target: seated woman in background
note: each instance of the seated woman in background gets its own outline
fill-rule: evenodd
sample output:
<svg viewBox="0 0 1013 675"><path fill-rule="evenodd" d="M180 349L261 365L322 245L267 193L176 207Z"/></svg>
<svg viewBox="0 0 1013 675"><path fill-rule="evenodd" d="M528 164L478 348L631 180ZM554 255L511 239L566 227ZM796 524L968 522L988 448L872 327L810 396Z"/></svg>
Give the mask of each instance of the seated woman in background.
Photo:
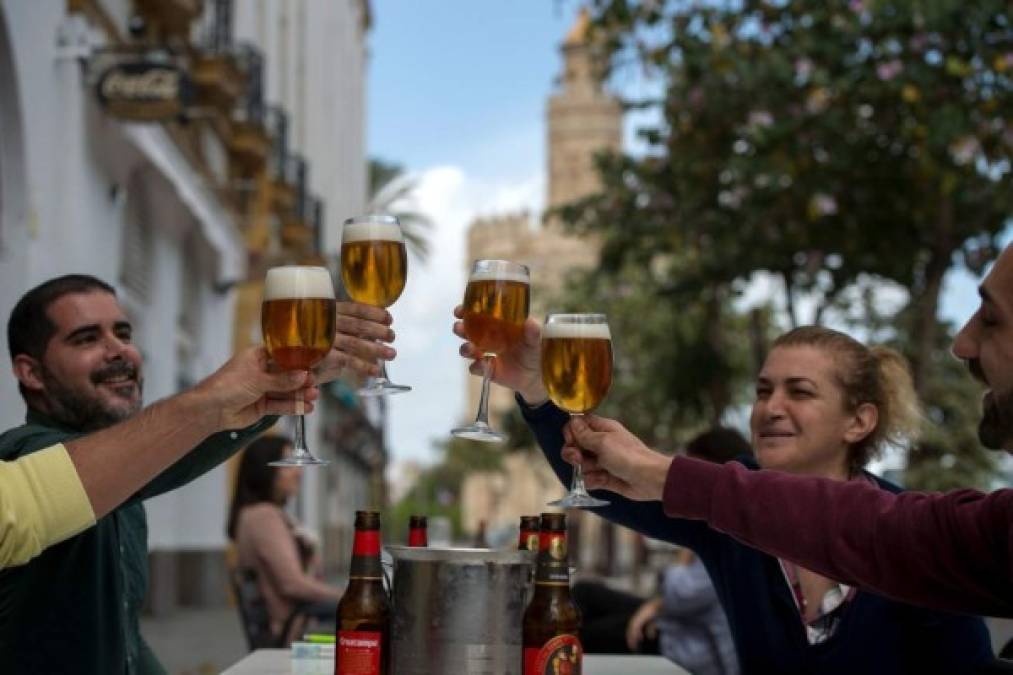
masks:
<svg viewBox="0 0 1013 675"><path fill-rule="evenodd" d="M256 571L259 587L270 617L272 634L279 635L292 611L300 604L311 603L306 616L318 616L332 622L342 590L320 580L321 562L315 539L298 524L282 507L299 492L302 472L301 467L272 467L267 464L291 453L292 448L290 440L274 436L257 438L244 450L239 468L235 493L230 510L227 533L237 547L239 567ZM284 644L301 635L305 621L293 621Z"/></svg>

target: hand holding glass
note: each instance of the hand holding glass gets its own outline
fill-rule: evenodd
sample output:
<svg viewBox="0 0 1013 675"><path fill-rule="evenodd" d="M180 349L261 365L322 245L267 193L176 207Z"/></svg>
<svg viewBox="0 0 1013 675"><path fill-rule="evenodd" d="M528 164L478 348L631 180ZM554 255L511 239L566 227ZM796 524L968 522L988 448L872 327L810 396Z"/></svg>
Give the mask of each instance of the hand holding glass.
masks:
<svg viewBox="0 0 1013 675"><path fill-rule="evenodd" d="M541 368L543 383L550 398L556 406L572 415L583 415L595 409L606 396L612 381L613 359L611 337L606 317L602 314L550 314L543 328L541 348ZM561 507L594 507L607 505L609 502L591 496L585 488L581 465L575 465L570 491L566 496L548 504Z"/></svg>
<svg viewBox="0 0 1013 675"><path fill-rule="evenodd" d="M261 317L262 332L266 350L276 365L285 370L309 370L324 358L333 346L335 335L336 313L333 284L330 274L324 267L282 266L267 271ZM297 402L298 412L292 456L270 463L275 466L324 464L329 463L313 456L306 447L302 396L301 390Z"/></svg>
<svg viewBox="0 0 1013 675"><path fill-rule="evenodd" d="M486 442L502 442L506 436L492 429L488 420L488 400L492 361L495 356L517 346L523 339L524 323L528 316L530 301L530 278L528 268L521 264L499 260L478 260L473 265L462 306L464 331L467 338L481 355L483 366L483 379L478 411L475 421L470 425L453 429L451 433L455 436Z"/></svg>
<svg viewBox="0 0 1013 675"><path fill-rule="evenodd" d="M344 286L351 300L378 307L387 308L399 298L406 284L407 274L407 254L399 221L395 216L383 215L367 215L347 219L344 224L341 249L341 273ZM411 387L392 383L388 378L384 359L379 359L380 376L368 379L358 393L364 396L372 396L410 392Z"/></svg>

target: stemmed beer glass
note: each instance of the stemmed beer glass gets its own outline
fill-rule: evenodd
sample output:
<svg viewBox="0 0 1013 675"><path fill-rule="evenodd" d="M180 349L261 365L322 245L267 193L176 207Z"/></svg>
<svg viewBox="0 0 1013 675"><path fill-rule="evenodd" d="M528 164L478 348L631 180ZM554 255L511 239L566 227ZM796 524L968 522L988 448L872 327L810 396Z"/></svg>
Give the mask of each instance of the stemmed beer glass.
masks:
<svg viewBox="0 0 1013 675"><path fill-rule="evenodd" d="M611 386L613 365L611 335L605 314L549 314L542 331L541 355L542 380L550 398L556 406L574 416L589 413L601 403ZM585 487L581 465L574 466L571 488L567 495L548 505L568 508L607 506L609 502L591 496Z"/></svg>
<svg viewBox="0 0 1013 675"><path fill-rule="evenodd" d="M503 442L505 435L492 429L488 420L488 401L492 362L495 356L519 344L523 337L524 323L528 316L530 301L530 275L527 266L503 260L476 260L473 265L466 288L462 307L464 332L468 340L472 342L481 355L484 371L478 412L475 421L470 425L453 429L451 433L455 436L486 442Z"/></svg>
<svg viewBox="0 0 1013 675"><path fill-rule="evenodd" d="M396 216L372 214L347 219L344 224L340 256L342 281L351 300L378 307L387 308L399 298L406 284L407 274L407 255L400 224ZM385 362L381 357L378 361L381 373L377 378L370 377L358 393L364 396L374 396L402 393L412 390L410 386L394 384L388 379Z"/></svg>
<svg viewBox="0 0 1013 675"><path fill-rule="evenodd" d="M269 269L266 276L261 318L262 331L266 349L276 365L285 370L309 370L326 356L333 346L335 335L336 311L333 283L329 272L324 267L296 266L282 266ZM293 453L289 456L270 463L274 466L327 464L327 460L321 460L312 455L306 447L302 392L297 393L297 413Z"/></svg>

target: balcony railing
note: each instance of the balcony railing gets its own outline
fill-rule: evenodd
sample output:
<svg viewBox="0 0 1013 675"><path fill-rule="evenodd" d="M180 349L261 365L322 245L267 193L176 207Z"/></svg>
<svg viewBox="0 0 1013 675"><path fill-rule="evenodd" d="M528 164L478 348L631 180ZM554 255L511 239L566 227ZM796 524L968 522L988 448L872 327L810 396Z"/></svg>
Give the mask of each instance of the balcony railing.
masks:
<svg viewBox="0 0 1013 675"><path fill-rule="evenodd" d="M276 180L283 180L285 176L288 153L288 114L281 106L268 106L265 113L266 117L266 123L272 138L272 147L269 168L271 177Z"/></svg>
<svg viewBox="0 0 1013 675"><path fill-rule="evenodd" d="M264 88L263 84L264 68L264 58L262 52L253 45L245 44L238 47L235 51L235 61L240 71L244 74L245 82L245 88L242 96L237 105L236 114L236 119L249 124L263 125L265 120Z"/></svg>
<svg viewBox="0 0 1013 675"><path fill-rule="evenodd" d="M213 11L193 63L193 77L197 86L198 100L202 105L216 107L225 115L230 115L234 106L244 93L244 79L240 71L232 41L232 0L214 0Z"/></svg>
<svg viewBox="0 0 1013 675"><path fill-rule="evenodd" d="M212 54L230 54L232 50L232 27L233 5L232 0L213 0L213 15L212 15L205 46Z"/></svg>
<svg viewBox="0 0 1013 675"><path fill-rule="evenodd" d="M263 98L263 56L258 49L250 45L244 45L235 50L234 61L245 82L241 96L236 102L232 112L228 143L229 149L234 165L234 174L247 177L259 174L269 157L271 150L271 140L264 125L265 117L265 108Z"/></svg>

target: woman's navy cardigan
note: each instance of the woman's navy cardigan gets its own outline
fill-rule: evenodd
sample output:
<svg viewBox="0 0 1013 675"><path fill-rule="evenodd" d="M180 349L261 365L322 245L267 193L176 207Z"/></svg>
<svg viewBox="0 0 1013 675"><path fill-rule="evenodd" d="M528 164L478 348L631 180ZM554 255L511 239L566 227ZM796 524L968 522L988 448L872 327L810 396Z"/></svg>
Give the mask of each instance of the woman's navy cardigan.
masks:
<svg viewBox="0 0 1013 675"><path fill-rule="evenodd" d="M988 632L982 619L921 609L860 590L844 608L835 632L825 642L809 645L795 601L777 559L711 528L704 522L666 517L660 502L636 502L607 491L596 491L596 495L610 501L610 505L592 510L601 517L637 531L649 537L685 546L696 552L709 573L727 615L744 674L882 675L904 673L966 673L993 658ZM534 409L521 404L522 412L550 464L562 483L569 486L572 468L559 456L563 445L562 428L569 416L550 403ZM869 474L884 489L897 492L900 488ZM753 468L758 467L750 458L742 461Z"/></svg>

